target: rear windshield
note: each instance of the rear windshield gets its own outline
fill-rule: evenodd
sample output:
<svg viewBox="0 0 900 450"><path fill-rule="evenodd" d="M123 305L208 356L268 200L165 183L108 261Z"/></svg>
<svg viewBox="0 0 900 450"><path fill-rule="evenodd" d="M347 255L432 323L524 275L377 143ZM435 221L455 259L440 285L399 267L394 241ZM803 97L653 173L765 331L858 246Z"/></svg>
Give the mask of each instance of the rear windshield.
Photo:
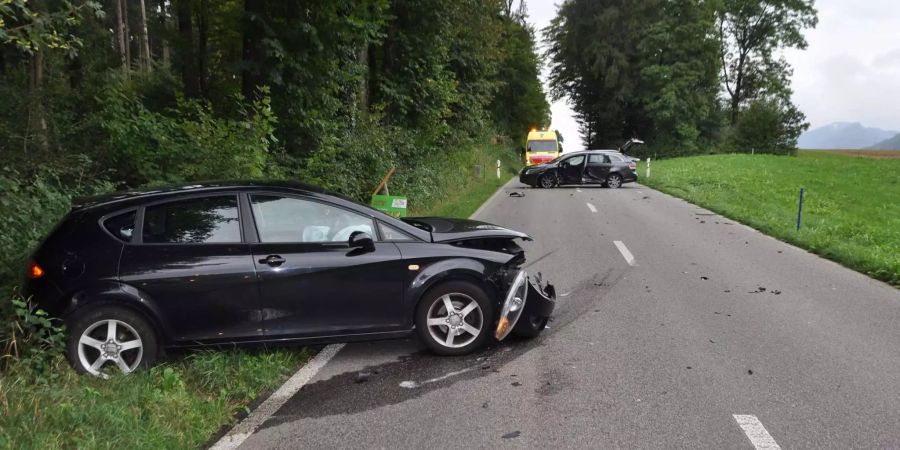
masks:
<svg viewBox="0 0 900 450"><path fill-rule="evenodd" d="M527 151L532 152L557 152L557 144L555 140L532 140L527 142Z"/></svg>

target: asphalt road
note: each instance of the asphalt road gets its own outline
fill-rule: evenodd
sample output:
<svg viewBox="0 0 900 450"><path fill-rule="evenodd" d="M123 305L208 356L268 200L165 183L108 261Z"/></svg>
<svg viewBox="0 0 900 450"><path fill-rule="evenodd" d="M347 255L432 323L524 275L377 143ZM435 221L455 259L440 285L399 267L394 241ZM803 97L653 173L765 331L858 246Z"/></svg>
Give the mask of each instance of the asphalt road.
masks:
<svg viewBox="0 0 900 450"><path fill-rule="evenodd" d="M540 271L556 285L560 296L554 320L542 336L532 341L511 341L469 357L441 358L428 355L415 340L347 345L314 378L241 446L245 448L750 448L801 448L900 448L900 294L898 290L670 196L633 184L618 190L594 188L528 189L513 181L476 218L528 232L536 241L526 244L530 271ZM510 191L525 192L525 198L507 197ZM403 381L414 381L418 388L401 388Z"/></svg>

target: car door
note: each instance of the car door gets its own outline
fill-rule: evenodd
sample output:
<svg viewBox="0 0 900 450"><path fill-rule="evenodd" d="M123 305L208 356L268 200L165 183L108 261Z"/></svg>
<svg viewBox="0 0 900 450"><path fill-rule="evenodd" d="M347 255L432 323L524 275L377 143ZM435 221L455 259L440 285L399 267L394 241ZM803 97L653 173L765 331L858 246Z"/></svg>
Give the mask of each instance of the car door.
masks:
<svg viewBox="0 0 900 450"><path fill-rule="evenodd" d="M133 243L125 245L120 260L119 277L124 289L136 289L141 297L159 312L162 320L176 341L203 341L252 339L262 336L255 269L248 244L242 242L238 195L233 194L204 196L152 204L139 210L136 236Z"/></svg>
<svg viewBox="0 0 900 450"><path fill-rule="evenodd" d="M585 177L588 183L597 184L605 182L606 178L610 172L612 165L609 155L604 154L591 154L588 158L588 162L585 171Z"/></svg>
<svg viewBox="0 0 900 450"><path fill-rule="evenodd" d="M286 338L338 335L399 330L404 318L402 300L405 271L399 250L394 243L378 242L373 217L313 198L278 194L251 194L248 198L259 242L252 245L252 252L258 275L265 335ZM368 233L376 240L374 250L350 249L349 236L356 231Z"/></svg>
<svg viewBox="0 0 900 450"><path fill-rule="evenodd" d="M559 170L560 184L581 184L584 170L585 155L577 155L568 158L560 162Z"/></svg>

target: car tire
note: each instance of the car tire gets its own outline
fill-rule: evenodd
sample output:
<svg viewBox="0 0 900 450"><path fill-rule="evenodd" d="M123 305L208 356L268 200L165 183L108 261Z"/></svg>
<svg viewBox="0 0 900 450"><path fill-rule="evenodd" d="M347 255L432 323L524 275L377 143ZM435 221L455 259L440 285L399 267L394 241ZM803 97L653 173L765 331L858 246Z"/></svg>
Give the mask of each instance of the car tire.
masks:
<svg viewBox="0 0 900 450"><path fill-rule="evenodd" d="M538 185L542 188L551 188L556 185L556 181L554 177L548 174L546 174L541 176L538 180Z"/></svg>
<svg viewBox="0 0 900 450"><path fill-rule="evenodd" d="M434 354L451 356L467 354L482 346L491 334L495 319L493 303L485 292L478 286L470 282L457 280L439 284L427 292L417 306L415 316L415 325L420 338ZM452 305L453 311L448 313L447 300Z"/></svg>
<svg viewBox="0 0 900 450"><path fill-rule="evenodd" d="M538 336L546 327L549 321L549 317L543 317L531 315L525 317L521 317L517 322L511 333L517 337L526 338L533 338Z"/></svg>
<svg viewBox="0 0 900 450"><path fill-rule="evenodd" d="M68 334L66 349L66 357L75 370L81 373L106 378L112 373L127 374L150 367L156 362L160 352L159 342L156 332L145 318L130 309L112 306L100 306L73 317L67 322Z"/></svg>
<svg viewBox="0 0 900 450"><path fill-rule="evenodd" d="M614 173L607 176L605 185L609 188L614 189L621 187L622 183L622 179L621 175Z"/></svg>

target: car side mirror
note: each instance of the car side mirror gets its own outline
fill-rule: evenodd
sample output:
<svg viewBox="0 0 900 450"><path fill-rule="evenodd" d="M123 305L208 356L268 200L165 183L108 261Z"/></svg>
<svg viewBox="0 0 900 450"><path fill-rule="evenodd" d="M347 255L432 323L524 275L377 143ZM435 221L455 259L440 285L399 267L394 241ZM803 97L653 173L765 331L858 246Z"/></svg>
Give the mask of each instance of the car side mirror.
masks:
<svg viewBox="0 0 900 450"><path fill-rule="evenodd" d="M354 249L358 248L363 250L367 252L375 251L375 246L373 238L368 233L361 231L355 231L350 234L349 240L349 247Z"/></svg>

